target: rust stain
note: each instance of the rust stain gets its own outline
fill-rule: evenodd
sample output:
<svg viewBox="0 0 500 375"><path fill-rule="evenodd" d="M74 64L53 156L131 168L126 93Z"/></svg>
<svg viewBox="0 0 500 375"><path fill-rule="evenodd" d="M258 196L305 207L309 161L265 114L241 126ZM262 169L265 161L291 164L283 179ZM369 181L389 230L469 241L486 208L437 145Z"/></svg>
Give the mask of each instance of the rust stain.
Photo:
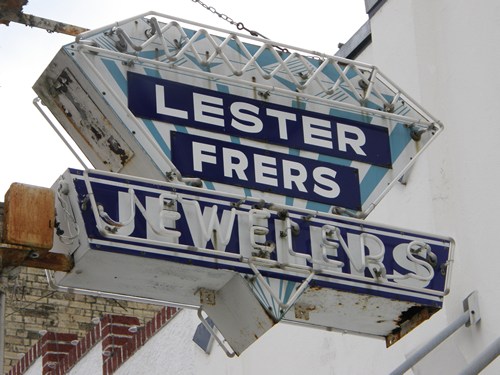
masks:
<svg viewBox="0 0 500 375"><path fill-rule="evenodd" d="M10 18L9 15L12 14L14 15L22 12L22 8L29 2L26 0L2 0L0 3L0 24L4 24L8 26L10 22Z"/></svg>
<svg viewBox="0 0 500 375"><path fill-rule="evenodd" d="M55 222L55 198L54 193L51 189L23 184L17 183L12 183L5 197L3 232L2 238L7 244L26 246L43 251L45 253L52 248Z"/></svg>
<svg viewBox="0 0 500 375"><path fill-rule="evenodd" d="M323 287L316 285L311 285L310 287L309 285L309 290L315 291L319 291L323 289Z"/></svg>
<svg viewBox="0 0 500 375"><path fill-rule="evenodd" d="M85 28L37 16L23 13L22 8L29 2L26 0L4 0L0 2L0 24L4 24L8 26L10 22L14 22L26 25L27 26L44 29L50 32L55 32L73 36L76 36L88 30L89 29Z"/></svg>
<svg viewBox="0 0 500 375"><path fill-rule="evenodd" d="M423 322L431 317L435 313L440 310L438 308L422 306L411 306L409 309L401 313L401 314L395 322L398 327L393 330L386 338L386 347L389 347L398 341L412 330Z"/></svg>

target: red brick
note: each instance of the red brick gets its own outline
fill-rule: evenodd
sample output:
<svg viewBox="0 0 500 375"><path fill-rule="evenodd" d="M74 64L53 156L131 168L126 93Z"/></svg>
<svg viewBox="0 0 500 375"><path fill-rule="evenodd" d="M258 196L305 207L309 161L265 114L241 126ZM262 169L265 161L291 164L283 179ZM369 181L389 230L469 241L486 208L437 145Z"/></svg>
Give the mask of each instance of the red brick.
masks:
<svg viewBox="0 0 500 375"><path fill-rule="evenodd" d="M70 342L75 339L77 339L77 335L76 334L66 333L59 333L48 331L42 338L42 346L45 341L51 340L56 341L61 341Z"/></svg>
<svg viewBox="0 0 500 375"><path fill-rule="evenodd" d="M110 334L124 336L131 336L134 334L128 329L132 326L116 325L112 324L114 325L109 325L105 327L102 331L102 335L105 336Z"/></svg>
<svg viewBox="0 0 500 375"><path fill-rule="evenodd" d="M119 346L121 346L127 343L129 339L129 337L114 336L107 336L102 342L103 347L114 346L114 347Z"/></svg>
<svg viewBox="0 0 500 375"><path fill-rule="evenodd" d="M134 336L128 341L127 345L127 349L129 352L131 354L135 352L137 348L137 340L136 336Z"/></svg>
<svg viewBox="0 0 500 375"><path fill-rule="evenodd" d="M78 358L76 354L76 350L73 350L69 352L68 357L68 367L71 367L76 364L79 358Z"/></svg>
<svg viewBox="0 0 500 375"><path fill-rule="evenodd" d="M120 324L124 325L135 326L140 324L140 320L136 317L124 316L115 315L111 315L111 320L113 324Z"/></svg>
<svg viewBox="0 0 500 375"><path fill-rule="evenodd" d="M68 355L65 353L48 353L43 356L43 358L42 363L45 364L51 362L58 362L66 357Z"/></svg>
<svg viewBox="0 0 500 375"><path fill-rule="evenodd" d="M47 342L43 345L42 350L42 355L44 355L49 352L54 353L67 353L75 347L71 344L58 342Z"/></svg>
<svg viewBox="0 0 500 375"><path fill-rule="evenodd" d="M26 356L23 356L20 361L22 370L24 371L28 366L27 365L27 361Z"/></svg>
<svg viewBox="0 0 500 375"><path fill-rule="evenodd" d="M118 349L114 352L113 360L113 364L115 371L118 367L118 366L122 364L123 363L123 359L122 348L116 348Z"/></svg>
<svg viewBox="0 0 500 375"><path fill-rule="evenodd" d="M106 360L103 364L103 375L109 375L113 374L112 362L110 360Z"/></svg>
<svg viewBox="0 0 500 375"><path fill-rule="evenodd" d="M163 325L165 323L167 319L166 314L166 308L164 307L163 306L159 313L161 316L161 321Z"/></svg>

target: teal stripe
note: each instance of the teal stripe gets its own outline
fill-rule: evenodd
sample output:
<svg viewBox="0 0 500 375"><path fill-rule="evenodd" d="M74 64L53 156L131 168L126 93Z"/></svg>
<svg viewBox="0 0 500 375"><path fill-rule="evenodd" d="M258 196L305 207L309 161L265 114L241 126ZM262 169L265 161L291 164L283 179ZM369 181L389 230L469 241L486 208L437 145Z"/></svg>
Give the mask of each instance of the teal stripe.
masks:
<svg viewBox="0 0 500 375"><path fill-rule="evenodd" d="M401 153L411 141L411 133L410 129L406 126L400 123L398 123L393 130L390 136L391 156L393 162L398 158Z"/></svg>
<svg viewBox="0 0 500 375"><path fill-rule="evenodd" d="M143 51L139 52L138 56L142 58L153 60L160 60L161 57L165 55L165 51L161 50L155 50L153 51ZM174 48L169 49L172 50L174 50Z"/></svg>
<svg viewBox="0 0 500 375"><path fill-rule="evenodd" d="M293 82L285 79L276 75L273 78L277 81L281 83L289 89L293 91L295 91L297 87L296 86Z"/></svg>
<svg viewBox="0 0 500 375"><path fill-rule="evenodd" d="M210 190L215 190L215 187L213 183L209 181L204 181L206 188Z"/></svg>
<svg viewBox="0 0 500 375"><path fill-rule="evenodd" d="M128 97L127 82L125 76L123 75L115 61L108 59L102 59L103 64L104 64L124 94ZM142 121L162 150L167 157L167 158L171 159L171 154L170 149L164 140L151 120L142 119Z"/></svg>
<svg viewBox="0 0 500 375"><path fill-rule="evenodd" d="M158 131L154 124L151 120L143 119L142 120L142 121L162 150L169 160L171 160L171 153L170 149L159 132Z"/></svg>
<svg viewBox="0 0 500 375"><path fill-rule="evenodd" d="M261 299L264 305L270 307L272 307L267 298L266 299L266 295L259 282L255 282L254 285L255 288L257 293L261 296Z"/></svg>
<svg viewBox="0 0 500 375"><path fill-rule="evenodd" d="M157 78L161 78L161 77L158 70L156 69L148 68L144 68L146 75Z"/></svg>
<svg viewBox="0 0 500 375"><path fill-rule="evenodd" d="M231 40L227 45L239 54L244 57L246 57L246 56L243 51L237 43L233 40ZM257 45L245 44L244 45L251 55L254 55L258 49Z"/></svg>
<svg viewBox="0 0 500 375"><path fill-rule="evenodd" d="M411 140L410 131L407 127L400 123L398 123L395 127L390 135L391 158L393 162L396 160ZM389 169L377 166L371 166L368 172L362 180L360 188L362 205L363 205L369 196L384 177L388 170Z"/></svg>
<svg viewBox="0 0 500 375"><path fill-rule="evenodd" d="M272 307L272 311L274 312L275 317L278 317L279 315L279 305L276 305L277 301L271 296ZM266 276L266 281L271 288L272 288L269 282L269 278L267 277Z"/></svg>
<svg viewBox="0 0 500 375"><path fill-rule="evenodd" d="M304 101L300 101L294 100L292 102L292 107L294 108L298 108L304 110L306 109L306 103Z"/></svg>
<svg viewBox="0 0 500 375"><path fill-rule="evenodd" d="M331 206L324 204L321 203L308 201L307 204L306 208L308 209L326 213L330 212Z"/></svg>
<svg viewBox="0 0 500 375"><path fill-rule="evenodd" d="M287 284L287 285L283 302L284 303L286 304L288 301L293 292L294 292L296 283L288 281Z"/></svg>
<svg viewBox="0 0 500 375"><path fill-rule="evenodd" d="M229 91L229 87L227 85L223 85L223 84L218 83L216 84L217 90L217 91L225 93L230 93Z"/></svg>
<svg viewBox="0 0 500 375"><path fill-rule="evenodd" d="M109 72L124 94L128 97L127 82L125 77L122 73L116 62L113 60L102 58L101 60Z"/></svg>
<svg viewBox="0 0 500 375"><path fill-rule="evenodd" d="M346 159L343 159L327 155L320 154L318 157L318 161L320 161L343 166L348 166L348 168L351 164L351 161Z"/></svg>
<svg viewBox="0 0 500 375"><path fill-rule="evenodd" d="M378 185L385 175L387 173L388 169L377 166L371 166L362 181L360 187L360 193L362 205L364 204L366 200L373 191Z"/></svg>

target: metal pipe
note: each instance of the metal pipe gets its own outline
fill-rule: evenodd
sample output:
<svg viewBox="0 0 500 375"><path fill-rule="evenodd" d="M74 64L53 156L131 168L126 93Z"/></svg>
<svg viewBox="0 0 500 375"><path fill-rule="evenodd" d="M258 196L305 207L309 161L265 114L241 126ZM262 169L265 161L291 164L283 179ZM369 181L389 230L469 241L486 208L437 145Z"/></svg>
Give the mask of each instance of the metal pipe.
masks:
<svg viewBox="0 0 500 375"><path fill-rule="evenodd" d="M9 13L2 15L4 20L10 21L26 25L27 26L39 28L47 30L49 32L55 32L73 36L76 36L80 34L88 31L89 29L61 22L20 12L14 13Z"/></svg>
<svg viewBox="0 0 500 375"><path fill-rule="evenodd" d="M464 325L469 322L470 316L470 312L466 311L454 321L445 328L434 337L427 343L414 353L407 358L403 363L390 373L390 375L402 375L440 344L447 338L457 330Z"/></svg>
<svg viewBox="0 0 500 375"><path fill-rule="evenodd" d="M217 336L217 334L202 315L202 307L201 307L197 309L197 314L200 320L203 325L214 339L215 339L221 348L229 358L233 358L236 354L233 350L232 353L225 345L223 341Z"/></svg>
<svg viewBox="0 0 500 375"><path fill-rule="evenodd" d="M88 169L89 168L78 154L74 148L73 148L62 134L57 128L51 120L45 113L41 107L39 103L42 100L38 97L34 99L33 98L33 103L38 110L49 124L59 137L64 143L68 148L84 169Z"/></svg>
<svg viewBox="0 0 500 375"><path fill-rule="evenodd" d="M198 306L186 304L173 303L146 297L140 297L121 294L90 289L71 287L67 287L56 284L50 270L45 270L45 272L49 288L59 292L73 294L79 294L110 299L122 300L132 302L136 302L146 304L174 307L182 309L197 309Z"/></svg>
<svg viewBox="0 0 500 375"><path fill-rule="evenodd" d="M500 336L495 341L488 346L471 362L458 374L460 375L474 375L479 373L500 355Z"/></svg>

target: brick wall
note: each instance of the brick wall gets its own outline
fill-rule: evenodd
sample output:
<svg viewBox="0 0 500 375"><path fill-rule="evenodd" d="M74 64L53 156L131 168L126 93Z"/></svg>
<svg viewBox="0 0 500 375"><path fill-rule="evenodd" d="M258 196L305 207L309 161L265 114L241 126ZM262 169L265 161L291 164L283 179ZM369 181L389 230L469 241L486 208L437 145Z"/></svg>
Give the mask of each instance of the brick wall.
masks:
<svg viewBox="0 0 500 375"><path fill-rule="evenodd" d="M95 325L91 322L93 318L100 318L107 314L131 316L137 317L141 325L152 319L161 308L160 306L149 305L132 302L112 300L96 297L56 292L49 289L43 270L22 267L15 273L10 273L11 277L7 284L6 291L5 336L4 366L2 374L8 371L33 345L37 343L46 331L76 334L80 339Z"/></svg>

